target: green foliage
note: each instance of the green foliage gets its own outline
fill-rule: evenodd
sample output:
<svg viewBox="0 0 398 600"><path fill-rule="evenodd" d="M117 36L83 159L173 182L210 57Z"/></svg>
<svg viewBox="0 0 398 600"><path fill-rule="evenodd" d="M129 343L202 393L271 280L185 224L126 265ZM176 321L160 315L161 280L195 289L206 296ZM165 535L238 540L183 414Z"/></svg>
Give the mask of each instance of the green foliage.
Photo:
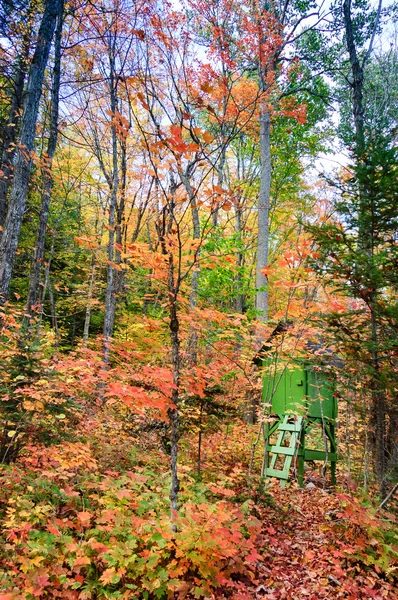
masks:
<svg viewBox="0 0 398 600"><path fill-rule="evenodd" d="M373 294L378 294L376 311L380 317L385 316L392 323L396 308L391 291L397 289L398 283L396 265L398 258L394 235L398 225L398 221L395 207L398 196L397 179L397 152L382 140L378 140L356 166L351 168L351 175L336 184L342 192L341 196L334 204L334 217L317 224L308 224L307 228L314 237L318 245L319 257L312 263L319 274L323 274L328 282L338 290L361 301L368 307L375 301Z"/></svg>
<svg viewBox="0 0 398 600"><path fill-rule="evenodd" d="M234 311L234 300L238 294L243 294L249 303L249 291L251 286L250 275L250 270L246 265L237 265L237 253L245 253L245 245L240 234L234 233L226 238L221 228L213 228L203 245L201 256L203 263L200 274L199 283L199 295L203 301L219 310Z"/></svg>

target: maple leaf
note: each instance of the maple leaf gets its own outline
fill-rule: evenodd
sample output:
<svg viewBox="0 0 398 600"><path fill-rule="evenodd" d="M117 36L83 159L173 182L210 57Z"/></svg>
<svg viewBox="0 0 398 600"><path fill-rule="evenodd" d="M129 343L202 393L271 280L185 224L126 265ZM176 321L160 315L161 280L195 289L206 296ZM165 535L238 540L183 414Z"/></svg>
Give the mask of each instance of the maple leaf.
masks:
<svg viewBox="0 0 398 600"><path fill-rule="evenodd" d="M173 124L171 125L170 126L170 131L174 139L175 138L179 138L181 139L182 132L182 128Z"/></svg>
<svg viewBox="0 0 398 600"><path fill-rule="evenodd" d="M83 526L84 527L88 527L90 523L91 518L93 517L92 513L91 513L87 511L81 511L83 512L78 512L77 515L78 519Z"/></svg>
<svg viewBox="0 0 398 600"><path fill-rule="evenodd" d="M114 578L117 577L115 567L111 567L106 569L103 573L100 578L100 581L106 585L106 584L113 583Z"/></svg>
<svg viewBox="0 0 398 600"><path fill-rule="evenodd" d="M131 498L133 494L132 490L125 489L121 489L116 494L118 499L123 500L124 498L129 499Z"/></svg>
<svg viewBox="0 0 398 600"><path fill-rule="evenodd" d="M43 588L50 583L49 579L47 575L37 575L39 576L35 577L34 582L39 586Z"/></svg>
<svg viewBox="0 0 398 600"><path fill-rule="evenodd" d="M102 543L97 541L93 538L90 539L88 543L91 549L99 553L104 553L108 551L110 549Z"/></svg>
<svg viewBox="0 0 398 600"><path fill-rule="evenodd" d="M90 558L86 556L79 556L74 562L73 568L84 566L90 564Z"/></svg>
<svg viewBox="0 0 398 600"><path fill-rule="evenodd" d="M58 529L50 524L50 525L47 526L47 531L58 537L62 535L61 534Z"/></svg>
<svg viewBox="0 0 398 600"><path fill-rule="evenodd" d="M70 498L75 497L79 497L79 493L71 489L70 486L66 485L61 491L68 497Z"/></svg>

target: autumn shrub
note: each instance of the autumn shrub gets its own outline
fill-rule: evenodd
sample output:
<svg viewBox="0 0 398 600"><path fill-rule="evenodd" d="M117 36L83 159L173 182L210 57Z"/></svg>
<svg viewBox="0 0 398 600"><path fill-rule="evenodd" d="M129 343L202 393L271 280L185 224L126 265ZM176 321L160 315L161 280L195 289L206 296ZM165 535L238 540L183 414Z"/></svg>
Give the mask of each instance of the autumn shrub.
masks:
<svg viewBox="0 0 398 600"><path fill-rule="evenodd" d="M338 530L340 539L340 548L337 552L339 556L345 557L351 561L373 569L378 573L398 582L398 532L396 519L390 514L388 519L384 518L370 505L365 506L359 500L344 494L339 495L342 505L342 509L339 515L339 520L336 526Z"/></svg>
<svg viewBox="0 0 398 600"><path fill-rule="evenodd" d="M9 463L16 459L23 448L33 440L52 443L65 439L66 430L63 422L67 413L71 416L69 420L73 429L73 419L76 423L75 404L72 398L59 392L59 384L64 374L57 372L50 358L52 351L52 335L43 329L35 328L30 329L23 319L23 312L11 308L3 313L3 308L0 313L0 429L0 462Z"/></svg>
<svg viewBox="0 0 398 600"><path fill-rule="evenodd" d="M208 503L206 485L193 482L183 471L181 497L184 506L178 515L170 515L168 497L169 475L156 473L142 466L122 475L113 470L100 476L92 462L92 475L79 464L65 464L60 456L57 465L42 464L41 471L17 467L2 467L0 481L0 505L4 545L1 553L0 598L4 600L43 598L125 598L134 599L204 597L221 586L236 594L245 578L250 578L255 564L260 557L257 553L260 523L247 512L225 500ZM171 521L177 526L177 532L172 532Z"/></svg>

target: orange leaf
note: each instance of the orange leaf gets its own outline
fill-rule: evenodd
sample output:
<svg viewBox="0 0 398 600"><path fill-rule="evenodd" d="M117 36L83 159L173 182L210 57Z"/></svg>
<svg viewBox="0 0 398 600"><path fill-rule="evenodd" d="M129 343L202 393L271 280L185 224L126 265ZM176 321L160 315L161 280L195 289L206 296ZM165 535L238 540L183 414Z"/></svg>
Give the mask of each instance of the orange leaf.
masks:
<svg viewBox="0 0 398 600"><path fill-rule="evenodd" d="M81 511L83 512L78 512L77 515L78 519L84 527L88 527L90 523L91 517L93 516L92 513L91 513L87 511Z"/></svg>
<svg viewBox="0 0 398 600"><path fill-rule="evenodd" d="M100 581L104 583L105 584L111 583L115 574L115 568L113 567L106 569L103 573L100 578Z"/></svg>

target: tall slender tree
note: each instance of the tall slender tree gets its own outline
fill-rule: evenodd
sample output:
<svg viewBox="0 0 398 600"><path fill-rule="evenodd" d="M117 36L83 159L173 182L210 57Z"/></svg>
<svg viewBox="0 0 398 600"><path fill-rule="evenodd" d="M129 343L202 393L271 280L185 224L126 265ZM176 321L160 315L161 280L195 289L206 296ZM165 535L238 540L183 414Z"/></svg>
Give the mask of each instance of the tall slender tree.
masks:
<svg viewBox="0 0 398 600"><path fill-rule="evenodd" d="M43 170L42 196L38 227L35 243L34 255L31 267L26 308L26 313L30 315L38 300L40 292L40 279L45 256L45 247L47 226L53 185L52 164L57 145L58 133L59 107L59 97L61 73L61 45L63 18L64 0L61 0L57 20L54 44L54 59L50 111L49 135L46 154L44 158L45 162Z"/></svg>
<svg viewBox="0 0 398 600"><path fill-rule="evenodd" d="M8 297L13 268L18 245L20 231L26 205L29 180L33 162L33 154L37 119L45 69L47 64L57 19L63 5L60 0L47 0L45 6L38 34L35 51L30 68L21 126L20 137L13 164L13 181L10 195L9 204L0 246L0 302L4 303Z"/></svg>
<svg viewBox="0 0 398 600"><path fill-rule="evenodd" d="M7 197L12 178L12 165L15 152L15 145L19 128L20 116L23 100L23 93L30 60L30 50L32 42L34 23L34 18L37 12L37 0L32 0L26 7L22 8L21 21L20 19L21 37L20 50L13 66L11 78L11 98L8 122L5 127L2 138L2 153L0 167L1 172L0 181L0 226L3 226L7 208Z"/></svg>

